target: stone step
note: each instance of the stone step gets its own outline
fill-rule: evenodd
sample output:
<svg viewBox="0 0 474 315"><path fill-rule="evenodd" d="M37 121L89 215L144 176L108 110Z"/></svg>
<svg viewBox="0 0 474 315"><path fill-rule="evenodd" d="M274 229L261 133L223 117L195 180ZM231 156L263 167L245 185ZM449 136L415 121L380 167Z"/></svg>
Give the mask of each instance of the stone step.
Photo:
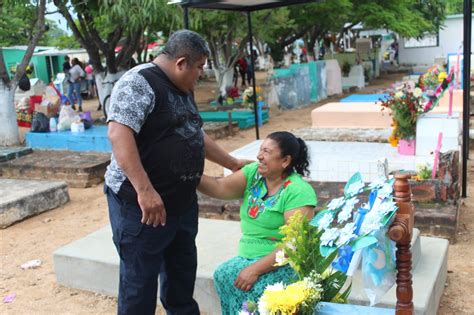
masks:
<svg viewBox="0 0 474 315"><path fill-rule="evenodd" d="M392 129L388 128L373 129L363 128L302 128L300 129L292 130L292 133L306 141L332 141L355 142L372 142L387 143L388 139L392 132Z"/></svg>
<svg viewBox="0 0 474 315"><path fill-rule="evenodd" d="M89 235L56 250L53 255L55 272L58 284L74 288L91 291L113 296L117 296L119 271L119 259L112 241L111 231L109 227L105 227ZM203 313L210 314L220 314L219 300L213 285L212 275L218 265L228 259L236 255L240 233L240 226L239 222L205 219L200 218L199 223L199 233L197 238L198 258L198 269L194 297L198 302ZM413 274L414 292L414 301L416 314L435 314L444 285L447 271L447 251L448 241L440 239L419 236L419 231L414 230L412 250L414 270ZM354 277L353 289L349 299L354 303L368 305L368 300L361 286L362 280L359 270ZM382 300L381 306L394 308L396 303L395 288L392 288Z"/></svg>
<svg viewBox="0 0 474 315"><path fill-rule="evenodd" d="M0 228L4 228L14 223L39 213L59 207L69 201L68 189L65 182L54 182L26 180L4 179L0 179L0 196L2 196L0 203Z"/></svg>
<svg viewBox="0 0 474 315"><path fill-rule="evenodd" d="M0 147L0 162L3 162L17 158L21 156L26 155L32 153L32 149L31 148L23 147Z"/></svg>
<svg viewBox="0 0 474 315"><path fill-rule="evenodd" d="M0 176L4 178L25 179L52 180L57 180L66 181L69 186L83 188L96 185L103 181L106 168L110 161L110 154L104 153L92 153L65 151L46 151L36 150L28 155L0 164Z"/></svg>

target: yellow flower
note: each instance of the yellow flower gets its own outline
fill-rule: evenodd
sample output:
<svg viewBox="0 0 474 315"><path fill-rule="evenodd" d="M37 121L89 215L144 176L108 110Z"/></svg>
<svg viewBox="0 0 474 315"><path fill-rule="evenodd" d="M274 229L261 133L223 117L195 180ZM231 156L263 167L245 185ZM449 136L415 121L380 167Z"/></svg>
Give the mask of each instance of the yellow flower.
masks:
<svg viewBox="0 0 474 315"><path fill-rule="evenodd" d="M441 82L447 77L447 73L444 71L442 72L440 72L438 76L439 83L440 82Z"/></svg>
<svg viewBox="0 0 474 315"><path fill-rule="evenodd" d="M293 314L297 311L299 306L304 302L311 298L316 293L315 289L308 287L305 281L299 281L289 285L285 288L281 290L265 290L261 298L265 305L265 307L269 312L271 314L276 314L289 315Z"/></svg>
<svg viewBox="0 0 474 315"><path fill-rule="evenodd" d="M391 144L392 147L397 147L398 145L398 138L396 136L392 135L388 138L390 144Z"/></svg>
<svg viewBox="0 0 474 315"><path fill-rule="evenodd" d="M394 97L397 99L399 99L403 97L404 95L405 94L401 91L399 91L395 93Z"/></svg>

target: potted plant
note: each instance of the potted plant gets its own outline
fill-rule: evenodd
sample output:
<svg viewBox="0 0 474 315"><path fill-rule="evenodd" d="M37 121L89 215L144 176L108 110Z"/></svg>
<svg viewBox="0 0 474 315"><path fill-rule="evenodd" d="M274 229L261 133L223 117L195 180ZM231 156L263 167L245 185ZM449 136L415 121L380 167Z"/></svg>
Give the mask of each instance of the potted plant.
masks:
<svg viewBox="0 0 474 315"><path fill-rule="evenodd" d="M418 118L424 111L424 99L422 90L419 88L412 89L406 84L397 89L395 92L391 92L388 97L381 101L382 111L386 108L390 109L393 120L393 130L392 134L389 138L389 142L394 146L398 146L398 153L405 155L415 155L416 123Z"/></svg>

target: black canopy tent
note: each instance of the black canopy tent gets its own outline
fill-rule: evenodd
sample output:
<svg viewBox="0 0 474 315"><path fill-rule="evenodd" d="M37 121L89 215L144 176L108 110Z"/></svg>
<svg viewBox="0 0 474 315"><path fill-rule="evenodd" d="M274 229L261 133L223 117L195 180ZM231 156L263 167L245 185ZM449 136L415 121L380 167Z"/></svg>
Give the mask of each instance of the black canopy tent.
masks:
<svg viewBox="0 0 474 315"><path fill-rule="evenodd" d="M175 1L171 1L170 3L178 4L182 6L184 10L184 24L187 29L189 25L188 18L188 8L208 9L232 11L247 12L248 33L251 55L253 51L253 36L252 27L251 12L265 9L269 9L292 5L316 2L320 0L239 0L179 0ZM254 113L255 121L256 139L259 140L259 131L257 109L255 71L252 72L253 92ZM250 58L251 60L252 69L255 69L255 65L254 58Z"/></svg>
<svg viewBox="0 0 474 315"><path fill-rule="evenodd" d="M221 10L246 12L248 21L248 30L251 53L253 50L253 42L251 18L251 12L264 9L269 9L292 5L316 2L320 0L172 0L170 3L180 4L184 10L184 22L185 28L188 28L188 8L210 9ZM468 70L463 72L463 122L462 157L462 198L466 197L467 187L467 160L469 156L469 135L470 103L470 72L471 38L472 0L464 0L464 11L463 64L463 68ZM256 138L259 139L259 133L257 113L257 106L254 106L254 110L256 134ZM256 99L256 94L255 71L253 71L253 98L254 104L257 104ZM252 68L255 69L254 60L255 59L251 58Z"/></svg>
<svg viewBox="0 0 474 315"><path fill-rule="evenodd" d="M470 83L471 55L472 9L472 0L464 0L464 17L463 52L463 92L463 121L462 160L462 196L464 199L467 195L467 160L469 157L469 138L470 116Z"/></svg>

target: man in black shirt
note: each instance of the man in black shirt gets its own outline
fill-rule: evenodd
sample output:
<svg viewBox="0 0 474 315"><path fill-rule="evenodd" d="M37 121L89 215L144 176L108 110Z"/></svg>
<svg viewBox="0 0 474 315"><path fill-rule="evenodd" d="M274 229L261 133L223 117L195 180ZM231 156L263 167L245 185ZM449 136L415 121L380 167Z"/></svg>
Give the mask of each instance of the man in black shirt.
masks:
<svg viewBox="0 0 474 315"><path fill-rule="evenodd" d="M116 84L111 94L110 113L108 117L108 133L113 149L111 164L107 167L105 189L107 196L114 242L120 257L120 281L118 307L118 314L155 314L158 274L160 278L160 299L168 314L199 314L199 308L192 296L196 277L197 257L195 242L198 226L198 208L196 190L203 172L205 157L231 170L237 170L247 162L233 158L211 140L202 130L202 121L193 98L194 87L203 70L209 51L207 44L197 33L185 30L173 33L162 53L150 63L140 65L128 71Z"/></svg>

